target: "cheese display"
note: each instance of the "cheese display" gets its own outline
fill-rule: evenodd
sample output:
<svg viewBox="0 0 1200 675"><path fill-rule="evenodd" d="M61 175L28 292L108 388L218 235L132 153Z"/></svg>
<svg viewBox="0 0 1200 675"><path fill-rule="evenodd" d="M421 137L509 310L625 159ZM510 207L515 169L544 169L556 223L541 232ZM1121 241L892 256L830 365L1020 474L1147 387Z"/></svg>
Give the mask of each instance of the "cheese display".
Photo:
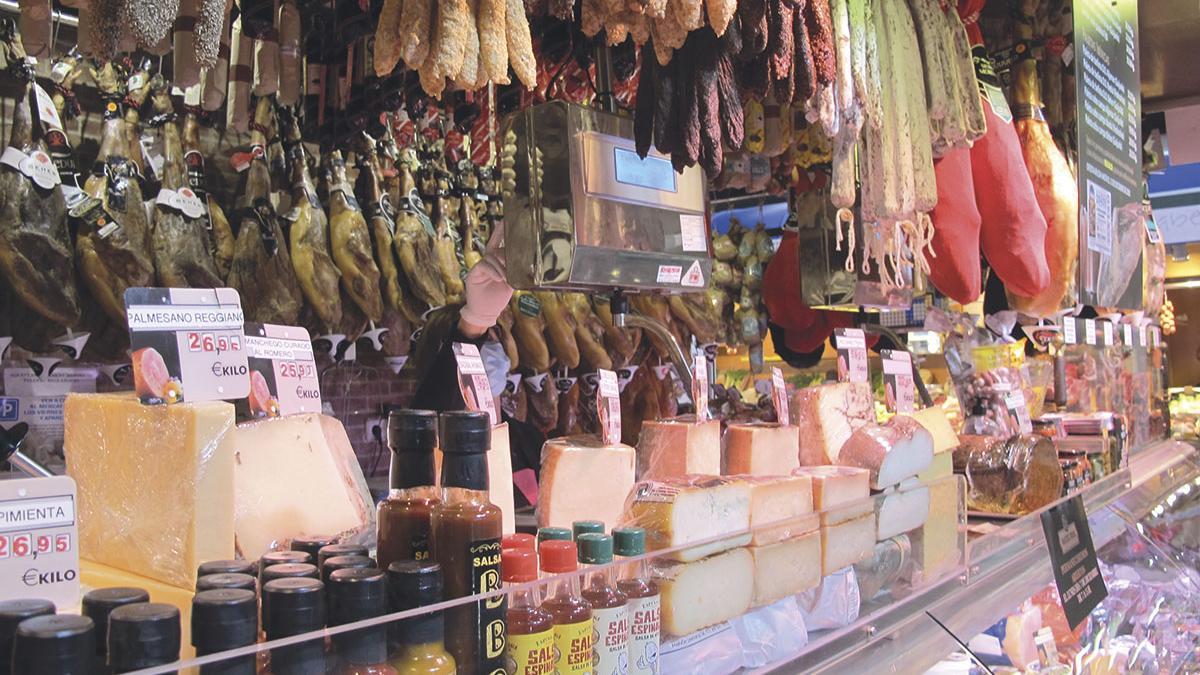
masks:
<svg viewBox="0 0 1200 675"><path fill-rule="evenodd" d="M799 466L799 431L794 425L764 424L730 424L725 433L725 473L731 475L786 476Z"/></svg>
<svg viewBox="0 0 1200 675"><path fill-rule="evenodd" d="M234 557L234 406L225 402L143 405L133 394L69 394L64 405L64 451L68 474L76 481L80 557L185 589L193 587L199 562Z"/></svg>
<svg viewBox="0 0 1200 675"><path fill-rule="evenodd" d="M747 481L718 477L694 477L689 479L641 482L635 488L624 516L624 525L642 527L647 531L647 549L656 550L685 546L695 542L708 541L702 545L686 548L670 555L677 560L691 561L750 542L751 488Z"/></svg>
<svg viewBox="0 0 1200 675"><path fill-rule="evenodd" d="M959 440L944 409L938 406L934 406L914 412L909 416L930 432L933 438L934 450L935 455L950 452L959 445Z"/></svg>
<svg viewBox="0 0 1200 675"><path fill-rule="evenodd" d="M922 482L928 484L953 474L953 453L949 452L939 454L935 453L934 457L928 467L917 475L918 479Z"/></svg>
<svg viewBox="0 0 1200 675"><path fill-rule="evenodd" d="M837 464L867 469L870 473L870 485L872 489L879 490L896 485L926 469L933 458L933 439L931 434L913 418L897 415L883 425L870 424L857 429L844 444L837 458Z"/></svg>
<svg viewBox="0 0 1200 675"><path fill-rule="evenodd" d="M819 511L825 511L838 506L866 499L869 495L870 474L867 470L852 467L836 466L814 466L810 467L802 467L792 473L796 476L805 476L811 479L814 508Z"/></svg>
<svg viewBox="0 0 1200 675"><path fill-rule="evenodd" d="M959 488L958 479L948 476L928 483L929 499L930 504L928 517L923 525L910 533L914 558L923 570L926 579L934 577L959 561L959 537L958 528L959 506Z"/></svg>
<svg viewBox="0 0 1200 675"><path fill-rule="evenodd" d="M236 538L238 554L253 561L269 550L285 547L295 537L324 535L363 544L373 533L374 507L361 469L342 424L335 418L318 414L304 414L247 422L237 426L235 450Z"/></svg>
<svg viewBox="0 0 1200 675"><path fill-rule="evenodd" d="M788 476L784 477L742 477L750 486L750 526L752 530L752 545L767 545L815 529L819 522L817 515L813 513L812 481L810 476Z"/></svg>
<svg viewBox="0 0 1200 675"><path fill-rule="evenodd" d="M696 424L684 416L676 419L643 423L637 446L638 480L659 480L695 474L716 475L721 474L721 423L716 419Z"/></svg>
<svg viewBox="0 0 1200 675"><path fill-rule="evenodd" d="M803 535L763 546L752 546L748 548L754 560L754 583L753 606L763 606L784 598L816 587L821 581L821 534L815 530Z"/></svg>
<svg viewBox="0 0 1200 675"><path fill-rule="evenodd" d="M505 534L516 533L514 490L512 475L512 461L510 447L510 439L507 422L493 427L490 445L487 455L489 479L489 501L501 509L503 521L503 530ZM439 448L434 448L434 467L435 485L440 486L441 475L442 453Z"/></svg>
<svg viewBox="0 0 1200 675"><path fill-rule="evenodd" d="M828 575L842 568L856 563L871 555L876 541L875 519L873 512L860 517L829 525L823 523L820 530L821 540L821 563L822 575Z"/></svg>
<svg viewBox="0 0 1200 675"><path fill-rule="evenodd" d="M866 383L838 383L800 389L793 395L789 409L792 424L800 428L799 447L799 464L810 466L836 464L842 446L858 428L876 421L872 394Z"/></svg>
<svg viewBox="0 0 1200 675"><path fill-rule="evenodd" d="M741 616L751 607L754 594L754 558L746 548L737 548L693 562L660 564L655 566L654 573L661 591L661 627L663 634L686 635L706 627Z"/></svg>
<svg viewBox="0 0 1200 675"><path fill-rule="evenodd" d="M930 512L931 501L929 488L922 485L914 478L886 491L875 499L876 539L881 541L918 528L926 522Z"/></svg>
<svg viewBox="0 0 1200 675"><path fill-rule="evenodd" d="M542 449L537 516L538 527L569 527L577 520L599 520L611 529L620 519L628 496L635 482L634 476L636 457L634 448L623 444L607 445L595 437L582 435L548 440Z"/></svg>

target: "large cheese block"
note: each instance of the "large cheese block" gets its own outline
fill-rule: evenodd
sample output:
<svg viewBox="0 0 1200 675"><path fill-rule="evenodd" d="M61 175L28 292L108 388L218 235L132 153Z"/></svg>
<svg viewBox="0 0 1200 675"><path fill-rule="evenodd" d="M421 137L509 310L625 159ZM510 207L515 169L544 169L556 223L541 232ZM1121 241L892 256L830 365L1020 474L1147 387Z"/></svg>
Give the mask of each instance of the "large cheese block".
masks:
<svg viewBox="0 0 1200 675"><path fill-rule="evenodd" d="M867 469L870 473L871 489L881 490L898 484L905 479L914 477L929 466L933 456L933 436L913 418L899 415L894 417L885 424L868 424L856 430L844 444L837 458L837 464Z"/></svg>
<svg viewBox="0 0 1200 675"><path fill-rule="evenodd" d="M516 533L515 516L514 488L512 476L512 461L510 447L510 437L507 422L493 427L489 450L487 454L489 478L489 501L500 509L502 513L503 533L508 534ZM440 486L442 455L440 448L435 448L434 453L435 484Z"/></svg>
<svg viewBox="0 0 1200 675"><path fill-rule="evenodd" d="M914 478L896 487L892 488L875 498L876 540L880 541L915 530L925 523L930 514L930 490Z"/></svg>
<svg viewBox="0 0 1200 675"><path fill-rule="evenodd" d="M752 545L765 545L784 540L816 528L818 521L813 511L812 482L810 476L783 476L779 477L742 477L750 485L750 526L752 530Z"/></svg>
<svg viewBox="0 0 1200 675"><path fill-rule="evenodd" d="M874 550L876 529L873 513L869 513L858 518L845 521L835 525L821 527L822 576L827 575L854 564L870 556Z"/></svg>
<svg viewBox="0 0 1200 675"><path fill-rule="evenodd" d="M939 454L935 453L933 458L929 466L916 477L923 483L929 484L937 480L950 476L953 472L953 453L949 452Z"/></svg>
<svg viewBox="0 0 1200 675"><path fill-rule="evenodd" d="M638 484L624 518L624 525L641 527L646 530L647 547L652 550L686 547L669 555L678 560L694 561L713 553L750 543L751 487L746 481L719 477L694 477L661 482L647 481ZM687 546L696 542L707 542L696 546Z"/></svg>
<svg viewBox="0 0 1200 675"><path fill-rule="evenodd" d="M645 422L642 426L637 446L638 480L660 480L694 474L717 475L721 474L721 426L719 421L712 420L698 424L686 418L679 418L670 420Z"/></svg>
<svg viewBox="0 0 1200 675"><path fill-rule="evenodd" d="M661 629L664 634L680 636L741 616L751 607L754 591L754 560L747 548L736 548L698 561L683 563L658 563L654 570L661 593Z"/></svg>
<svg viewBox="0 0 1200 675"><path fill-rule="evenodd" d="M800 389L794 394L789 408L792 424L800 428L799 447L799 460L802 465L824 465L835 464L842 446L855 430L867 424L875 422L874 403L870 388L864 383L838 383Z"/></svg>
<svg viewBox="0 0 1200 675"><path fill-rule="evenodd" d="M869 484L870 476L868 471L860 468L837 466L805 466L793 472L794 476L806 476L811 479L814 508L819 511L826 511L844 505L867 499L870 492Z"/></svg>
<svg viewBox="0 0 1200 675"><path fill-rule="evenodd" d="M799 466L799 431L795 426L774 424L730 424L725 433L725 474L765 476L786 476Z"/></svg>
<svg viewBox="0 0 1200 675"><path fill-rule="evenodd" d="M959 493L958 479L954 478L944 478L929 483L928 487L930 498L929 516L924 524L910 534L914 558L926 579L935 578L958 562L960 553L958 525Z"/></svg>
<svg viewBox="0 0 1200 675"><path fill-rule="evenodd" d="M94 589L124 587L140 588L149 594L151 602L169 604L179 609L181 617L181 659L189 659L195 656L195 651L190 638L192 603L195 590L180 588L159 581L113 568L85 559L81 559L79 569L82 595ZM57 611L76 613L80 611L79 607L59 607Z"/></svg>
<svg viewBox="0 0 1200 675"><path fill-rule="evenodd" d="M934 406L911 413L911 417L919 423L931 433L933 439L935 455L952 452L959 444L958 436L955 432L945 411L939 406Z"/></svg>
<svg viewBox="0 0 1200 675"><path fill-rule="evenodd" d="M85 558L182 588L193 588L199 562L234 557L234 407L224 402L145 406L131 394L69 394L64 406L64 450L68 474L77 482L79 553Z"/></svg>
<svg viewBox="0 0 1200 675"><path fill-rule="evenodd" d="M251 421L238 425L236 433L236 535L238 552L244 558L253 560L270 550L287 547L292 539L302 536L334 536L343 541L366 544L373 534L374 507L361 469L342 424L335 418L318 414L303 414L280 418Z"/></svg>
<svg viewBox="0 0 1200 675"><path fill-rule="evenodd" d="M814 530L804 535L763 546L752 546L748 548L754 560L754 585L753 606L767 605L817 586L821 579L821 537L819 531Z"/></svg>
<svg viewBox="0 0 1200 675"><path fill-rule="evenodd" d="M599 520L609 529L619 522L628 496L635 482L635 449L624 444L606 445L593 436L573 436L548 440L542 448L537 517L538 527L560 527L571 528L573 523L580 520Z"/></svg>

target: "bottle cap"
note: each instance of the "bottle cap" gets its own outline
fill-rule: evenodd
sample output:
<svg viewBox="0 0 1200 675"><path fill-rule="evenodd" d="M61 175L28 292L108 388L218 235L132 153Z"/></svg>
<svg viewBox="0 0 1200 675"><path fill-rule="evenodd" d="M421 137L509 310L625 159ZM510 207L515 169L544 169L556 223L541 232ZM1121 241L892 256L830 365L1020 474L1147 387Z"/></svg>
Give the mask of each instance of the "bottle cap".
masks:
<svg viewBox="0 0 1200 675"><path fill-rule="evenodd" d="M262 580L264 585L268 582L275 579L294 577L305 577L315 579L319 578L318 570L316 566L308 563L288 563L284 564L273 565L263 570L262 575Z"/></svg>
<svg viewBox="0 0 1200 675"><path fill-rule="evenodd" d="M150 597L147 591L138 588L126 587L109 587L90 591L83 596L81 614L90 618L94 623L94 629L97 653L103 655L107 649L108 619L111 612L118 607L131 604L150 602Z"/></svg>
<svg viewBox="0 0 1200 675"><path fill-rule="evenodd" d="M18 599L0 602L0 653L7 654L12 654L12 646L17 627L20 623L28 619L40 616L53 615L56 610L55 605L50 601L39 599ZM10 664L0 663L0 673L8 673Z"/></svg>
<svg viewBox="0 0 1200 675"><path fill-rule="evenodd" d="M387 582L391 611L403 611L441 602L443 593L443 585L440 567L437 563L428 561L401 561L390 564L387 573Z"/></svg>
<svg viewBox="0 0 1200 675"><path fill-rule="evenodd" d="M440 436L441 449L444 454L484 454L489 450L491 435L491 419L488 413L477 411L450 411L441 414Z"/></svg>
<svg viewBox="0 0 1200 675"><path fill-rule="evenodd" d="M566 528L556 527L542 527L537 534L537 540L539 547L542 542L549 540L572 540L572 532Z"/></svg>
<svg viewBox="0 0 1200 675"><path fill-rule="evenodd" d="M262 571L269 567L280 564L314 563L313 559L308 553L301 551L271 551L262 555L259 561L258 568L258 574L261 579Z"/></svg>
<svg viewBox="0 0 1200 675"><path fill-rule="evenodd" d="M575 542L568 540L546 540L541 543L539 551L542 570L554 574L572 572L577 569L577 548Z"/></svg>
<svg viewBox="0 0 1200 675"><path fill-rule="evenodd" d="M588 533L598 533L602 534L606 531L603 521L589 520L583 520L581 521L575 521L572 525L572 531L573 539L578 539L581 534Z"/></svg>
<svg viewBox="0 0 1200 675"><path fill-rule="evenodd" d="M356 555L367 556L369 553L367 547L362 545L341 543L343 544L334 544L324 547L318 552L316 565L320 568L328 558L339 556L349 556Z"/></svg>
<svg viewBox="0 0 1200 675"><path fill-rule="evenodd" d="M593 565L603 565L613 562L613 539L610 535L595 533L584 533L579 536L576 541L578 548L578 563Z"/></svg>
<svg viewBox="0 0 1200 675"><path fill-rule="evenodd" d="M516 533L507 535L502 538L502 550L513 549L522 549L532 551L536 554L537 539L534 535L526 533Z"/></svg>
<svg viewBox="0 0 1200 675"><path fill-rule="evenodd" d="M224 588L198 592L193 599L191 621L191 641L199 656L254 644L258 635L258 605L255 593L246 589Z"/></svg>
<svg viewBox="0 0 1200 675"><path fill-rule="evenodd" d="M624 557L633 557L643 555L645 550L646 531L640 527L624 527L614 529L612 533L614 541L614 551L616 555Z"/></svg>
<svg viewBox="0 0 1200 675"><path fill-rule="evenodd" d="M197 579L196 588L197 592L219 589L240 589L257 592L257 583L255 577L247 574L230 573L228 574L212 574Z"/></svg>
<svg viewBox="0 0 1200 675"><path fill-rule="evenodd" d="M305 577L297 577L272 580L263 586L263 626L269 639L276 639L322 629L325 623L325 604L324 585L318 580Z"/></svg>
<svg viewBox="0 0 1200 675"><path fill-rule="evenodd" d="M391 410L388 416L387 444L392 453L413 452L431 454L438 442L438 415L435 411L411 409Z"/></svg>
<svg viewBox="0 0 1200 675"><path fill-rule="evenodd" d="M373 568L347 568L333 571L326 586L329 616L329 625L340 625L377 617L386 613L388 604L386 577L383 571Z"/></svg>
<svg viewBox="0 0 1200 675"><path fill-rule="evenodd" d="M179 657L181 637L180 612L175 606L163 603L135 603L116 608L109 614L108 637L108 664L114 671L123 672L160 665L176 661Z"/></svg>
<svg viewBox="0 0 1200 675"><path fill-rule="evenodd" d="M198 567L197 576L202 577L214 574L228 574L232 573L253 575L256 574L255 565L253 561L240 560L217 560L201 563Z"/></svg>
<svg viewBox="0 0 1200 675"><path fill-rule="evenodd" d="M289 549L293 551L301 551L309 554L311 558L308 562L316 561L320 548L337 543L337 537L325 535L318 535L294 538Z"/></svg>
<svg viewBox="0 0 1200 675"><path fill-rule="evenodd" d="M368 556L354 555L348 556L335 556L327 559L321 569L321 580L327 584L330 576L334 571L342 569L367 569L376 568L376 561Z"/></svg>
<svg viewBox="0 0 1200 675"><path fill-rule="evenodd" d="M14 639L12 659L12 672L28 675L47 675L61 673L88 673L96 657L94 625L89 617L74 615L44 615L28 619L17 627Z"/></svg>
<svg viewBox="0 0 1200 675"><path fill-rule="evenodd" d="M506 583L522 583L534 581L538 578L538 561L537 554L532 550L526 549L510 548L502 551L501 558L501 566L502 580Z"/></svg>

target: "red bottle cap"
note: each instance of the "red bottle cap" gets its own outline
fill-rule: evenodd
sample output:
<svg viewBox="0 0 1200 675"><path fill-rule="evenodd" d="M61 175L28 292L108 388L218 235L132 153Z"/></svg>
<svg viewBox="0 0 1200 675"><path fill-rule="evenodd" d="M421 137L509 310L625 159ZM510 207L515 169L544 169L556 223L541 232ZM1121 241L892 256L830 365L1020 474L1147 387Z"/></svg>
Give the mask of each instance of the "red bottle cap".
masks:
<svg viewBox="0 0 1200 675"><path fill-rule="evenodd" d="M525 533L515 533L503 537L502 542L502 550L515 549L522 549L532 551L536 553L536 538L534 535Z"/></svg>
<svg viewBox="0 0 1200 675"><path fill-rule="evenodd" d="M522 583L534 581L538 578L537 564L538 560L536 553L531 549L510 548L502 551L501 566L502 580L506 583Z"/></svg>
<svg viewBox="0 0 1200 675"><path fill-rule="evenodd" d="M541 543L540 551L541 569L546 572L557 574L571 572L577 570L577 549L574 541L562 540L546 540Z"/></svg>

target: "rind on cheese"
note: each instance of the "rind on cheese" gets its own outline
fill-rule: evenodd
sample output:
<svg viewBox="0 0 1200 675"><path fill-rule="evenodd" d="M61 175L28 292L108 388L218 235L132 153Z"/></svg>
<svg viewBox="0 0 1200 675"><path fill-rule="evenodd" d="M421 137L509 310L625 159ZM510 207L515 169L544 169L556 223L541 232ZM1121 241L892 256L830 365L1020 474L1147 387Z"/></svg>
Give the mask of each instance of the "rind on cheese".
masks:
<svg viewBox="0 0 1200 675"><path fill-rule="evenodd" d="M810 476L779 476L773 477L737 476L749 484L751 492L750 511L750 523L753 545L765 545L784 540L814 529L818 526L818 518L813 514L812 483Z"/></svg>
<svg viewBox="0 0 1200 675"><path fill-rule="evenodd" d="M645 422L642 426L637 446L638 480L660 480L696 474L717 475L721 474L721 422L714 420L697 423L690 416L666 420Z"/></svg>
<svg viewBox="0 0 1200 675"><path fill-rule="evenodd" d="M77 513L80 557L182 588L193 588L199 562L234 557L234 406L224 402L143 405L133 394L72 394L67 396L64 408L64 450L68 474L76 480L78 493Z"/></svg>
<svg viewBox="0 0 1200 675"><path fill-rule="evenodd" d="M933 436L913 418L897 415L884 425L868 424L856 430L844 444L837 458L838 465L858 467L870 471L871 489L881 490L898 484L905 479L915 476L929 466L933 457Z"/></svg>
<svg viewBox="0 0 1200 675"><path fill-rule="evenodd" d="M857 428L876 421L872 394L866 383L837 383L800 389L794 394L789 408L792 424L800 428L799 449L799 460L801 465L812 466L834 464L844 443Z"/></svg>
<svg viewBox="0 0 1200 675"><path fill-rule="evenodd" d="M869 483L870 475L867 470L853 467L837 466L804 466L793 472L794 476L808 476L812 481L812 489L814 508L819 511L826 511L834 508L866 499L870 492Z"/></svg>
<svg viewBox="0 0 1200 675"><path fill-rule="evenodd" d="M680 547L697 542L708 542L671 553L670 557L678 560L691 561L750 542L751 487L745 480L713 476L693 476L665 481L644 481L637 484L631 493L622 524L646 529L647 549L656 550Z"/></svg>
<svg viewBox="0 0 1200 675"><path fill-rule="evenodd" d="M910 416L930 432L933 438L934 446L933 451L936 456L944 453L949 453L959 446L959 440L944 409L939 406L934 406L914 412Z"/></svg>
<svg viewBox="0 0 1200 675"><path fill-rule="evenodd" d="M805 534L764 546L752 546L748 548L755 562L753 606L759 607L770 604L790 595L794 595L816 587L821 581L821 537L819 531L814 530Z"/></svg>
<svg viewBox="0 0 1200 675"><path fill-rule="evenodd" d="M881 541L917 529L926 522L930 513L930 490L914 479L903 484L880 495L875 498L875 511L877 526L876 540Z"/></svg>
<svg viewBox="0 0 1200 675"><path fill-rule="evenodd" d="M856 563L871 555L874 548L876 530L873 512L858 518L845 521L835 525L821 526L822 575L828 575L838 570Z"/></svg>
<svg viewBox="0 0 1200 675"><path fill-rule="evenodd" d="M657 579L661 594L661 628L664 635L686 635L706 627L741 616L751 607L754 590L754 560L747 548L737 548L696 561L683 563L657 562L653 569L653 576Z"/></svg>
<svg viewBox="0 0 1200 675"><path fill-rule="evenodd" d="M247 559L256 559L267 551L285 547L296 536L335 536L342 542L369 544L374 532L374 507L361 469L342 423L333 417L317 414L303 414L241 423L236 430L236 528L238 552Z"/></svg>
<svg viewBox="0 0 1200 675"><path fill-rule="evenodd" d="M731 475L776 476L786 476L799 466L799 431L796 426L764 423L749 424L730 424L725 432L724 439L725 473Z"/></svg>
<svg viewBox="0 0 1200 675"><path fill-rule="evenodd" d="M570 527L577 520L598 520L604 522L607 529L615 526L620 519L634 481L636 456L633 448L624 444L606 445L595 437L582 435L547 440L542 449L537 515L538 527Z"/></svg>

